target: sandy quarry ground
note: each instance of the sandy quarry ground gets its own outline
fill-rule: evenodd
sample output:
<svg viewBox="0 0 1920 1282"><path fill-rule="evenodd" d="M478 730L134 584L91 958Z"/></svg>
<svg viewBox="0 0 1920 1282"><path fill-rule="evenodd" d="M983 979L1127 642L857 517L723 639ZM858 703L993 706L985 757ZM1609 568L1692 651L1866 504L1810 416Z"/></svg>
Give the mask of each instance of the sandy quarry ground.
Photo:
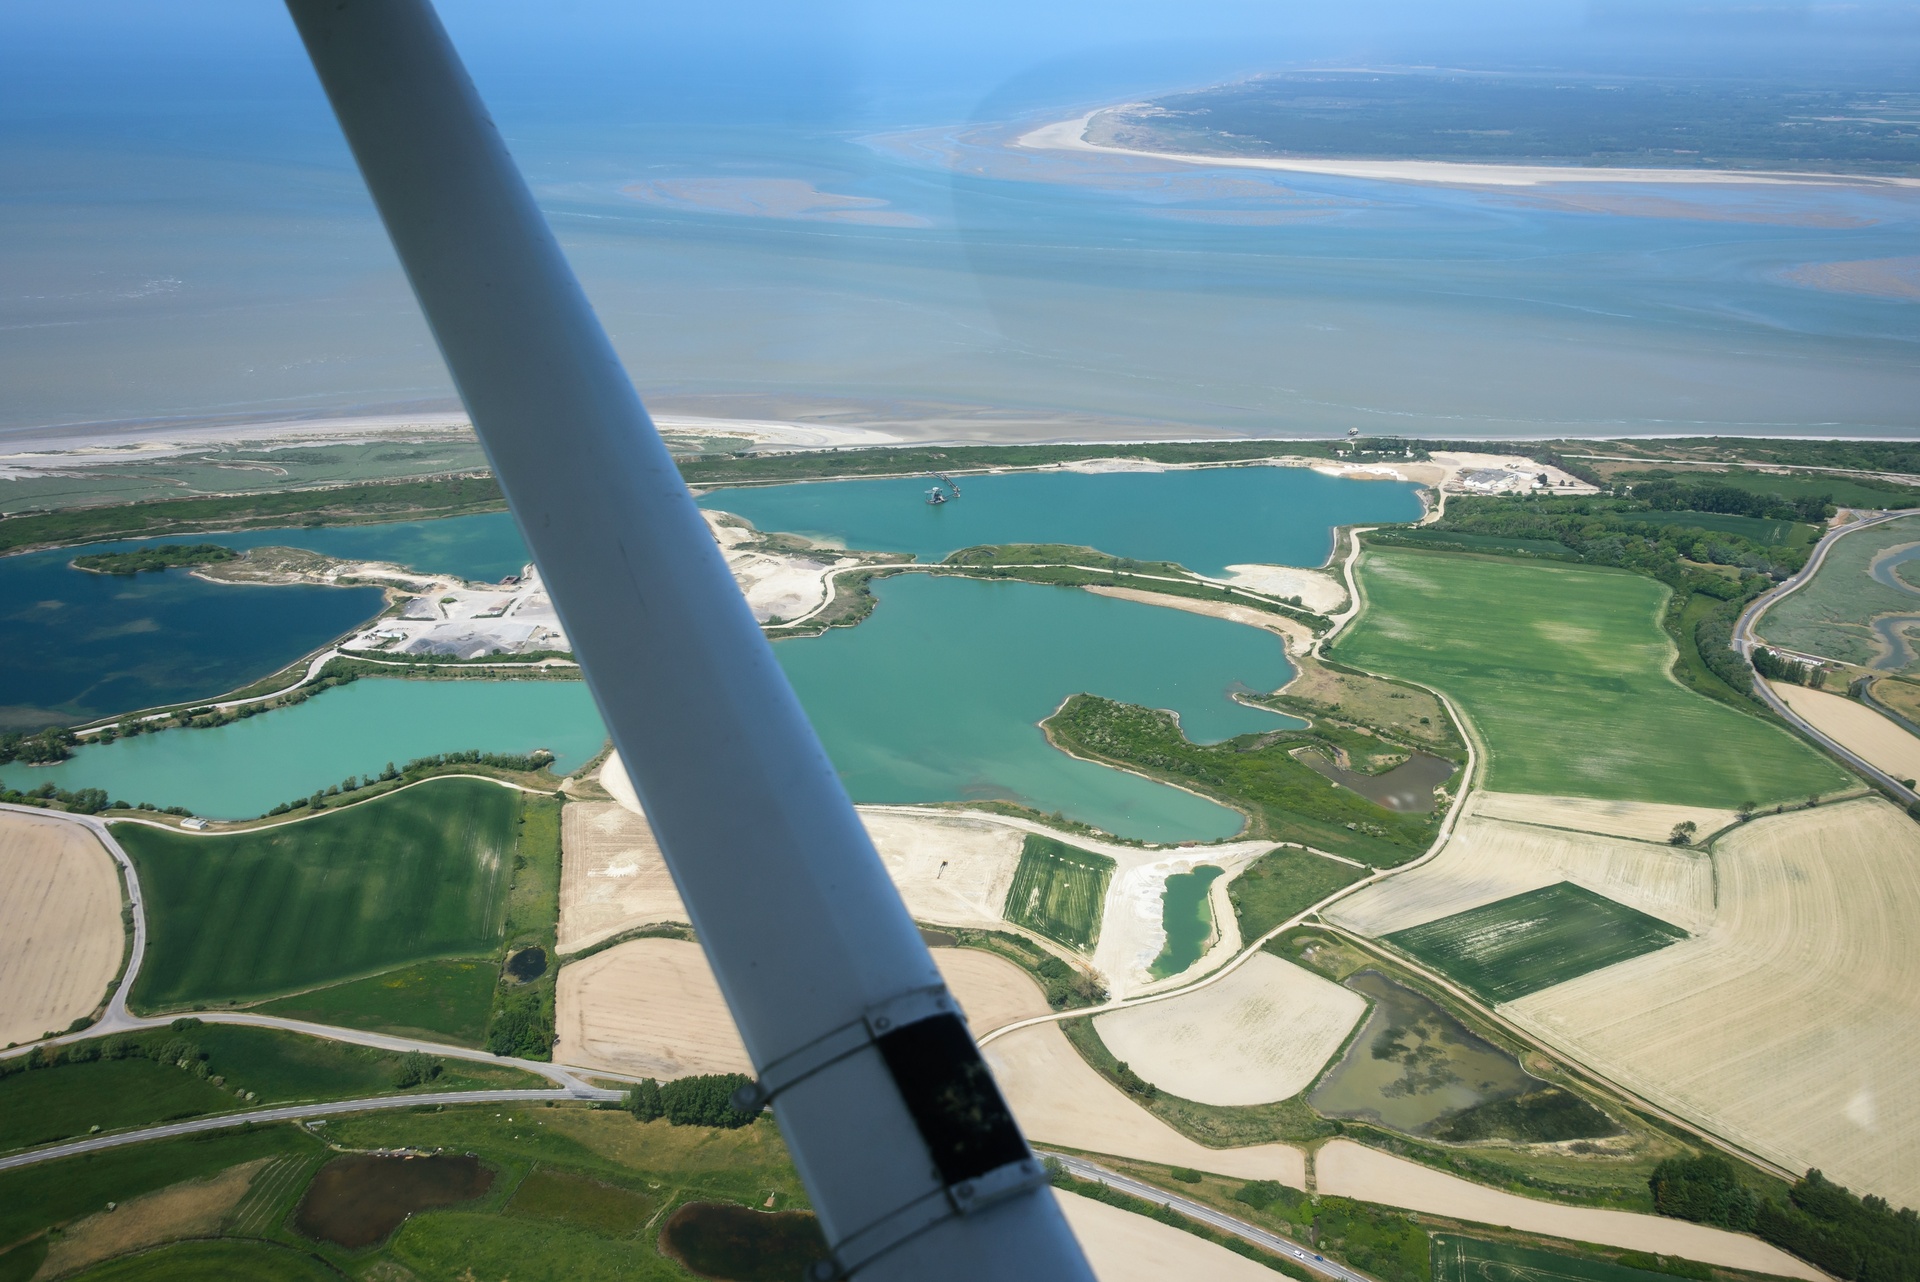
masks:
<svg viewBox="0 0 1920 1282"><path fill-rule="evenodd" d="M1066 840L1116 859L1116 868L1103 909L1103 926L1092 960L1093 966L1106 980L1111 995L1117 999L1184 985L1225 965L1240 950L1241 942L1227 890L1231 879L1275 846L1271 841L1241 841L1194 851L1185 848L1146 850L1071 837ZM1201 865L1223 868L1225 874L1213 882L1208 896L1215 927L1214 940L1199 959L1183 973L1156 980L1149 970L1166 945L1164 898L1166 881L1170 875L1188 872Z"/></svg>
<svg viewBox="0 0 1920 1282"><path fill-rule="evenodd" d="M244 1196L256 1174L276 1159L263 1158L232 1168L210 1178L183 1183L122 1202L114 1210L95 1212L56 1235L36 1277L49 1278L75 1272L101 1261L166 1242L213 1235Z"/></svg>
<svg viewBox="0 0 1920 1282"><path fill-rule="evenodd" d="M1323 570L1260 564L1237 564L1228 566L1222 581L1281 599L1298 596L1306 609L1329 614L1346 604L1348 594L1344 584L1336 574Z"/></svg>
<svg viewBox="0 0 1920 1282"><path fill-rule="evenodd" d="M1897 780L1920 779L1920 739L1865 704L1837 695L1788 683L1769 681L1769 685L1793 711L1823 733Z"/></svg>
<svg viewBox="0 0 1920 1282"><path fill-rule="evenodd" d="M1485 1187L1341 1138L1323 1145L1316 1153L1315 1169L1318 1192L1581 1241L1682 1256L1687 1259L1820 1282L1826 1275L1758 1239L1692 1223L1648 1214L1558 1205Z"/></svg>
<svg viewBox="0 0 1920 1282"><path fill-rule="evenodd" d="M1305 1159L1300 1150L1278 1143L1231 1149L1210 1149L1191 1140L1146 1111L1087 1065L1056 1024L1047 1023L1012 1032L984 1047L984 1053L1021 1126L1031 1140L1090 1152L1190 1167L1208 1172L1248 1179L1274 1179L1295 1188L1305 1188Z"/></svg>
<svg viewBox="0 0 1920 1282"><path fill-rule="evenodd" d="M1735 811L1693 806L1543 795L1477 792L1470 802L1471 813L1484 817L1664 843L1681 822L1695 822L1700 840L1732 824L1739 818Z"/></svg>
<svg viewBox="0 0 1920 1282"><path fill-rule="evenodd" d="M1170 1279L1205 1279L1209 1282L1270 1282L1275 1274L1265 1266L1197 1236L1139 1215L1079 1195L1055 1190L1055 1198L1080 1243L1098 1282L1166 1282Z"/></svg>
<svg viewBox="0 0 1920 1282"><path fill-rule="evenodd" d="M1097 1016L1094 1024L1110 1051L1142 1077L1176 1096L1212 1105L1256 1105L1290 1098L1308 1087L1365 1014L1367 1004L1357 993L1267 953L1260 953L1221 980L1194 993Z"/></svg>
<svg viewBox="0 0 1920 1282"><path fill-rule="evenodd" d="M1654 843L1513 823L1472 814L1461 822L1440 855L1429 863L1383 880L1336 903L1326 913L1332 921L1370 937L1383 935L1566 880L1694 932L1704 929L1714 918L1714 870L1705 853Z"/></svg>
<svg viewBox="0 0 1920 1282"><path fill-rule="evenodd" d="M916 919L942 925L1003 928L1003 907L1018 866L1025 833L1018 828L965 814L861 807L859 814L897 888Z"/></svg>
<svg viewBox="0 0 1920 1282"><path fill-rule="evenodd" d="M1694 938L1544 990L1502 1007L1503 1014L1567 1055L1648 1099L1791 1169L1819 1168L1836 1181L1902 1205L1920 1204L1920 1095L1913 1090L1914 1065L1920 1062L1920 948L1913 929L1920 916L1920 828L1885 800L1863 799L1753 821L1715 843L1718 907L1710 923Z"/></svg>
<svg viewBox="0 0 1920 1282"><path fill-rule="evenodd" d="M1197 599L1128 588L1088 585L1083 590L1100 595L1204 615L1263 629L1282 637L1289 653L1298 653L1312 646L1314 639L1311 630L1291 618L1247 606Z"/></svg>
<svg viewBox="0 0 1920 1282"><path fill-rule="evenodd" d="M691 942L669 939L641 939L622 944L562 968L557 980L555 1061L639 1077L672 1078L705 1073L752 1072L752 1067L701 948Z"/></svg>
<svg viewBox="0 0 1920 1282"><path fill-rule="evenodd" d="M112 859L91 833L78 824L9 811L0 813L0 1045L31 1041L93 1012L119 970L124 948L120 882Z"/></svg>
<svg viewBox="0 0 1920 1282"><path fill-rule="evenodd" d="M753 1071L702 949L695 943L671 939L643 939L624 943L564 967L558 977L556 1062L639 1077L671 1078L701 1073ZM1013 963L976 949L937 949L934 958L977 1035L997 1026L1046 1013L1049 1009L1038 986Z"/></svg>
<svg viewBox="0 0 1920 1282"><path fill-rule="evenodd" d="M564 956L634 927L662 922L685 922L689 920L646 818L617 803L576 801L563 807L561 896L557 948Z"/></svg>
<svg viewBox="0 0 1920 1282"><path fill-rule="evenodd" d="M764 624L775 619L789 621L805 616L826 603L829 595L828 576L835 570L860 564L857 558L844 557L825 547L812 555L772 551L754 545L761 535L747 520L729 512L703 511L711 531L721 547L732 572L756 619Z"/></svg>

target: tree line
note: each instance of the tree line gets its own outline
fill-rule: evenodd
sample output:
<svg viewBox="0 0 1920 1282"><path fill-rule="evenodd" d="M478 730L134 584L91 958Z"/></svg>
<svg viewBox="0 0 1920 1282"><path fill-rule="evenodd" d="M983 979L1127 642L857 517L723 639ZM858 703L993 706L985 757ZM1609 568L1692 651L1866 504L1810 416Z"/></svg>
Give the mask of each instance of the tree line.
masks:
<svg viewBox="0 0 1920 1282"><path fill-rule="evenodd" d="M1731 1162L1717 1155L1669 1159L1657 1166L1649 1182L1658 1213L1756 1235L1848 1282L1920 1282L1920 1216L1911 1208L1893 1209L1884 1199L1871 1195L1862 1197L1828 1180L1816 1168L1791 1186L1784 1204L1747 1188Z"/></svg>
<svg viewBox="0 0 1920 1282"><path fill-rule="evenodd" d="M744 1074L730 1073L688 1076L663 1083L649 1077L638 1083L627 1094L627 1107L642 1123L664 1118L674 1125L699 1126L730 1129L745 1126L754 1120L759 1110L748 1112L733 1107L733 1095L740 1088L751 1085L751 1079Z"/></svg>

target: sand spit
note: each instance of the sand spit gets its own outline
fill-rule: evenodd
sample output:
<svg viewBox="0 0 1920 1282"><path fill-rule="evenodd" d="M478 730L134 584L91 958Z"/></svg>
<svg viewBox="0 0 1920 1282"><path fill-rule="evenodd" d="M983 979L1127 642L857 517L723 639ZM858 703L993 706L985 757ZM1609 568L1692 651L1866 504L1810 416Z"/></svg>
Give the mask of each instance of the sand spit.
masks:
<svg viewBox="0 0 1920 1282"><path fill-rule="evenodd" d="M1753 821L1717 841L1713 857L1718 902L1710 923L1693 938L1522 998L1501 1008L1503 1015L1564 1053L1665 1108L1790 1169L1820 1168L1836 1181L1902 1205L1920 1203L1920 1097L1911 1089L1914 1063L1920 1062L1920 950L1914 946L1913 923L1920 918L1920 829L1898 809L1880 799L1862 799Z"/></svg>
<svg viewBox="0 0 1920 1282"><path fill-rule="evenodd" d="M1674 1255L1697 1261L1817 1282L1825 1282L1825 1275L1807 1264L1755 1238L1656 1215L1559 1205L1488 1188L1343 1139L1334 1139L1316 1151L1315 1172L1319 1192L1574 1240Z"/></svg>
<svg viewBox="0 0 1920 1282"><path fill-rule="evenodd" d="M1337 177L1474 187L1528 187L1569 183L1701 186L1795 186L1920 187L1920 179L1770 171L1598 168L1547 165L1487 164L1407 160L1329 159L1302 157L1241 157L1144 150L1099 144L1086 140L1095 118L1104 111L1147 105L1125 104L1042 126L1016 138L1013 146L1030 150L1075 151L1151 159L1195 165L1315 174Z"/></svg>
<svg viewBox="0 0 1920 1282"><path fill-rule="evenodd" d="M1771 682L1767 683L1793 711L1823 733L1895 779L1920 779L1920 740L1897 723L1864 704L1844 697L1788 683Z"/></svg>
<svg viewBox="0 0 1920 1282"><path fill-rule="evenodd" d="M1097 1016L1095 1026L1110 1051L1145 1079L1178 1097L1221 1106L1256 1105L1290 1098L1309 1086L1365 1014L1366 1003L1357 993L1269 954L1259 953L1222 980L1190 994Z"/></svg>
<svg viewBox="0 0 1920 1282"><path fill-rule="evenodd" d="M95 837L79 824L10 811L0 812L0 1045L32 1041L94 1011L118 972L124 948L120 882L113 861Z"/></svg>
<svg viewBox="0 0 1920 1282"><path fill-rule="evenodd" d="M1188 1138L1140 1107L1087 1064L1054 1023L1025 1028L998 1039L982 1050L1024 1131L1032 1140L1090 1152L1184 1166L1213 1173L1249 1179L1274 1179L1295 1188L1305 1188L1305 1159L1300 1150L1278 1143L1231 1149L1210 1149Z"/></svg>
<svg viewBox="0 0 1920 1282"><path fill-rule="evenodd" d="M1566 880L1694 932L1705 929L1714 916L1714 869L1707 855L1661 844L1511 823L1469 814L1435 860L1383 880L1334 904L1326 914L1331 921L1363 934L1377 937Z"/></svg>
<svg viewBox="0 0 1920 1282"><path fill-rule="evenodd" d="M1251 606L1172 595L1137 589L1094 585L1086 585L1083 590L1100 595L1204 615L1263 629L1282 637L1290 653L1297 653L1311 646L1314 640L1311 629L1287 616L1271 613Z"/></svg>
<svg viewBox="0 0 1920 1282"><path fill-rule="evenodd" d="M1347 601L1347 590L1337 575L1328 571L1285 566L1257 564L1238 564L1229 566L1220 581L1284 600L1297 595L1304 608L1321 613L1330 613L1341 608Z"/></svg>
<svg viewBox="0 0 1920 1282"><path fill-rule="evenodd" d="M1055 1190L1055 1198L1082 1247L1098 1282L1164 1282L1168 1279L1206 1279L1210 1282L1270 1282L1275 1273L1263 1265L1180 1229L1076 1194Z"/></svg>

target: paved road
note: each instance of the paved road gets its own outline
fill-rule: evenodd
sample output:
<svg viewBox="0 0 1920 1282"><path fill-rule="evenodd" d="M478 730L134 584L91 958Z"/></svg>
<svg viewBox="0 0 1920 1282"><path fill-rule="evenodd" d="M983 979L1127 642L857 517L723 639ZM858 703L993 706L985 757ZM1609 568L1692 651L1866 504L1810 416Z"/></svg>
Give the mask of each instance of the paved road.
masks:
<svg viewBox="0 0 1920 1282"><path fill-rule="evenodd" d="M618 1100L621 1093L584 1087L579 1090L518 1090L421 1093L397 1097L380 1097L289 1106L207 1117L83 1140L0 1158L0 1172L81 1154L170 1137L230 1128L249 1123L296 1121L343 1114L416 1107L433 1104L479 1104L583 1099Z"/></svg>
<svg viewBox="0 0 1920 1282"><path fill-rule="evenodd" d="M1802 570L1783 584L1753 601L1737 621L1733 636L1734 647L1750 661L1758 640L1753 631L1762 615L1777 602L1810 582L1833 545L1841 538L1867 528L1915 514L1915 509L1888 512L1846 525L1826 534L1814 548ZM1791 725L1838 757L1885 792L1909 806L1920 800L1920 794L1839 744L1797 714L1756 673L1753 692Z"/></svg>
<svg viewBox="0 0 1920 1282"><path fill-rule="evenodd" d="M1183 1215L1285 1257L1324 1277L1341 1282L1373 1282L1368 1276L1326 1259L1292 1241L1210 1207L1119 1174L1086 1159L1055 1153L1043 1153L1048 1157L1058 1160L1068 1171L1079 1178L1105 1184L1117 1190L1156 1204L1166 1206Z"/></svg>

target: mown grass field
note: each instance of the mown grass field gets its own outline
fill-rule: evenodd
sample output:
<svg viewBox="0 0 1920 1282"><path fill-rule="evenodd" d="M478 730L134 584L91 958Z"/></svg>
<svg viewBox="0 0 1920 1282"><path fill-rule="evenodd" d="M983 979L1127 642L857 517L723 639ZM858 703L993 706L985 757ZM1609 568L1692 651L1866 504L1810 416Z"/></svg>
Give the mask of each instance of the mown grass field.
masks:
<svg viewBox="0 0 1920 1282"><path fill-rule="evenodd" d="M1006 919L1075 949L1091 951L1099 935L1104 897L1116 865L1112 859L1031 833L1025 839L1021 858L1005 902Z"/></svg>
<svg viewBox="0 0 1920 1282"><path fill-rule="evenodd" d="M1320 900L1366 875L1366 870L1300 850L1282 847L1260 858L1233 880L1227 888L1243 943L1249 943Z"/></svg>
<svg viewBox="0 0 1920 1282"><path fill-rule="evenodd" d="M224 836L200 837L125 823L114 831L137 865L148 912L150 944L132 997L141 1009L176 1009L202 1003L256 1000L392 969L428 959L493 953L503 941L520 794L481 780L448 777L317 818Z"/></svg>
<svg viewBox="0 0 1920 1282"><path fill-rule="evenodd" d="M1671 1282L1675 1274L1664 1269L1655 1271L1594 1258L1578 1258L1538 1248L1437 1234L1431 1243L1432 1282L1572 1282Z"/></svg>
<svg viewBox="0 0 1920 1282"><path fill-rule="evenodd" d="M1784 729L1687 689L1670 676L1674 647L1658 624L1667 589L1648 577L1602 568L1395 549L1371 549L1360 564L1366 610L1334 648L1334 658L1349 664L1431 685L1457 701L1486 748L1483 785L1497 791L1623 799L1736 808L1746 802L1764 805L1845 788L1852 778Z"/></svg>
<svg viewBox="0 0 1920 1282"><path fill-rule="evenodd" d="M1682 929L1570 883L1562 882L1384 936L1389 943L1460 983L1490 1003L1509 1001L1657 949L1687 937Z"/></svg>
<svg viewBox="0 0 1920 1282"><path fill-rule="evenodd" d="M485 1041L487 1017L500 973L499 961L491 957L433 960L265 1003L255 1008L262 1013L313 1022L411 1036L458 1045L478 1046Z"/></svg>

